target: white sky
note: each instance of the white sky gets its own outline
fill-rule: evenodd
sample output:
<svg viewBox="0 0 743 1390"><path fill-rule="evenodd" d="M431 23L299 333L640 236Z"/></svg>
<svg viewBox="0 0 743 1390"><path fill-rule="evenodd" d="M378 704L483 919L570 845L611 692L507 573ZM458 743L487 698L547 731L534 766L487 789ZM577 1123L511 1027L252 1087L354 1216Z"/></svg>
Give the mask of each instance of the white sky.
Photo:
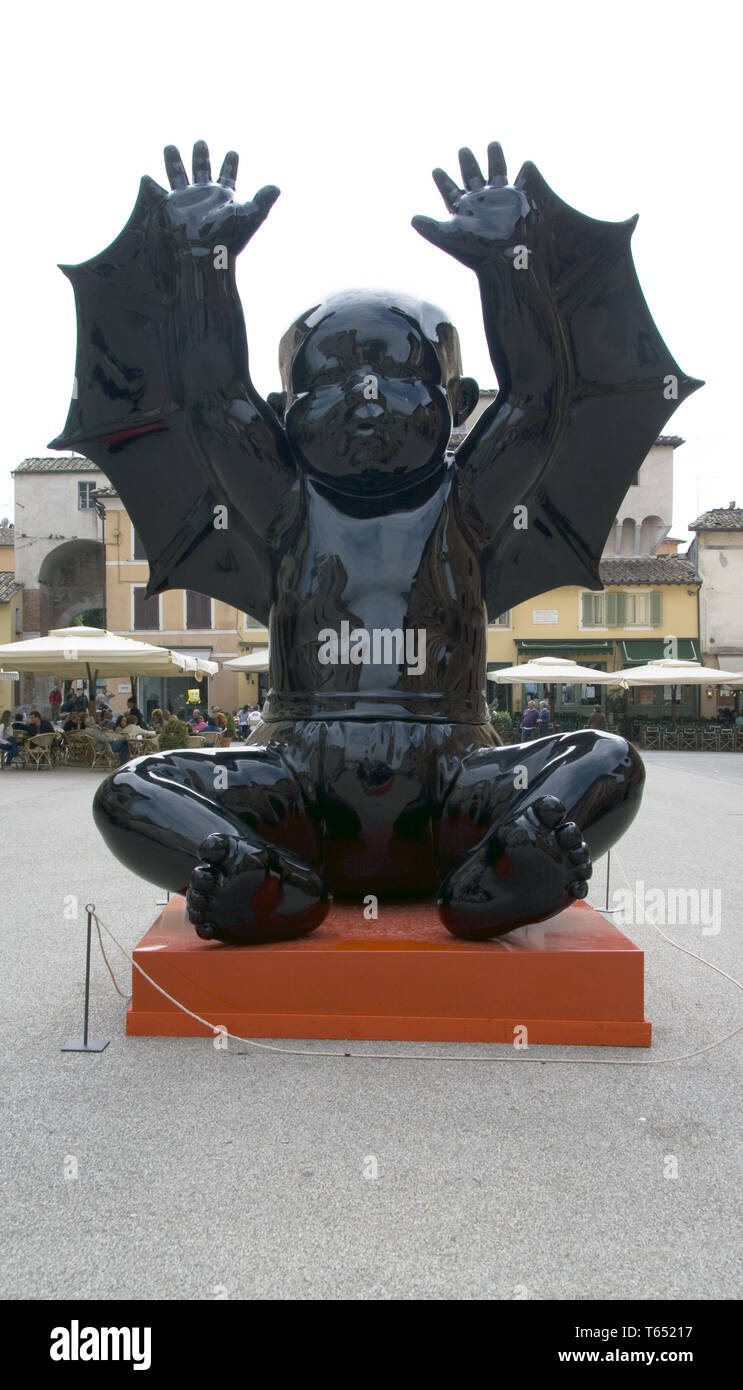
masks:
<svg viewBox="0 0 743 1390"><path fill-rule="evenodd" d="M697 512L743 498L737 418L740 406L740 70L734 4L623 0L619 3L471 3L467 0L317 0L253 3L132 0L121 6L74 1L4 9L3 123L12 167L3 178L2 242L4 332L3 465L0 469L0 517L13 513L11 469L25 456L43 454L66 420L75 356L73 291L55 263L84 261L112 242L129 216L143 172L166 185L161 147L177 143L189 170L192 143L201 136L210 144L214 176L228 147L242 155L237 192L247 197L268 181L280 185L283 194L241 259L239 281L248 328L253 381L263 395L278 387L277 348L282 331L297 314L330 290L375 285L417 293L445 305L460 331L466 372L493 386L474 275L425 242L409 226L413 213L446 216L429 171L439 163L458 179L457 149L468 143L483 160L488 140L501 139L512 175L531 157L560 197L592 216L614 220L641 213L633 244L638 273L655 320L682 370L709 383L678 410L666 429L688 440L676 455L675 535L683 536Z"/></svg>

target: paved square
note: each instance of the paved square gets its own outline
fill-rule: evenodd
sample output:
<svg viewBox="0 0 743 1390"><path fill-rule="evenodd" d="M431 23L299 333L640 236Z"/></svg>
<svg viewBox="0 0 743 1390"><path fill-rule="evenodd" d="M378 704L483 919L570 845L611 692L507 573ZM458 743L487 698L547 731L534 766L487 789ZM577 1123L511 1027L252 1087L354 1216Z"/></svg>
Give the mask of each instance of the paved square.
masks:
<svg viewBox="0 0 743 1390"><path fill-rule="evenodd" d="M741 1176L738 1131L740 1037L671 1066L572 1065L578 1061L654 1061L702 1049L740 1024L743 1002L735 985L669 944L647 923L624 928L646 952L647 1006L655 1031L652 1051L547 1047L525 1050L444 1044L352 1044L354 1052L423 1053L430 1061L312 1057L343 1044L287 1043L304 1056L202 1040L125 1038L123 1010L94 940L90 1030L112 1042L101 1056L62 1054L59 1045L81 1031L86 901L130 950L157 915L157 890L133 876L108 853L91 820L91 801L99 773L64 770L0 773L5 872L3 954L5 1000L2 1294L7 1298L449 1299L734 1298L739 1295L736 1231ZM640 815L613 857L612 888L675 889L720 890L720 923L664 927L670 937L741 979L743 756L649 752L647 789ZM129 991L127 963L112 946L108 954L122 987ZM604 905L604 861L599 863L589 902ZM545 1057L569 1058L571 1065L540 1065ZM80 903L77 920L69 919L70 894ZM470 1061L488 1053L507 1062Z"/></svg>

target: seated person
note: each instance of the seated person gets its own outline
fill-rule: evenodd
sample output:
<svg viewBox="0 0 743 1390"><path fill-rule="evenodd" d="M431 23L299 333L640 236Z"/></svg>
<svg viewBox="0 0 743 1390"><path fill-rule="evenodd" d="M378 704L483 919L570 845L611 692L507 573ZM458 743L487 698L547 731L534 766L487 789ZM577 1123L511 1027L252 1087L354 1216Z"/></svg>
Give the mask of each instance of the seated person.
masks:
<svg viewBox="0 0 743 1390"><path fill-rule="evenodd" d="M109 748L118 754L120 767L130 760L129 743L126 737L117 735L113 729L100 728L92 723L85 731L97 751L108 750Z"/></svg>
<svg viewBox="0 0 743 1390"><path fill-rule="evenodd" d="M5 710L0 719L0 755L4 760L6 766L10 766L20 751L19 744L13 736L13 727L11 723L11 710Z"/></svg>
<svg viewBox="0 0 743 1390"><path fill-rule="evenodd" d="M201 714L200 710L194 709L191 720L189 721L193 734L201 733L206 727L206 723Z"/></svg>
<svg viewBox="0 0 743 1390"><path fill-rule="evenodd" d="M31 737L40 734L54 733L55 731L50 721L42 718L38 710L31 710L29 717L29 723L28 732Z"/></svg>

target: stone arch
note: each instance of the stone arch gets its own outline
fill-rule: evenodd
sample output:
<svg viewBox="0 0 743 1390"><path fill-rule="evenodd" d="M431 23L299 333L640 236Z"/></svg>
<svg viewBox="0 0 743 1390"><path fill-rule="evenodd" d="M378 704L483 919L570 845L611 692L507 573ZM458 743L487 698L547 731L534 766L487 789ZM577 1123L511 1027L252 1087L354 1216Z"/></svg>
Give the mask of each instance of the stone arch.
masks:
<svg viewBox="0 0 743 1390"><path fill-rule="evenodd" d="M645 555L654 555L661 540L667 528L659 516L647 516L642 520L640 531L640 554Z"/></svg>
<svg viewBox="0 0 743 1390"><path fill-rule="evenodd" d="M89 609L104 607L104 559L102 543L90 540L78 539L65 542L56 547L44 558L39 573L40 623L41 632L70 625L75 617Z"/></svg>
<svg viewBox="0 0 743 1390"><path fill-rule="evenodd" d="M622 520L621 527L619 553L624 556L630 556L635 554L636 527L636 523L633 518L627 517Z"/></svg>

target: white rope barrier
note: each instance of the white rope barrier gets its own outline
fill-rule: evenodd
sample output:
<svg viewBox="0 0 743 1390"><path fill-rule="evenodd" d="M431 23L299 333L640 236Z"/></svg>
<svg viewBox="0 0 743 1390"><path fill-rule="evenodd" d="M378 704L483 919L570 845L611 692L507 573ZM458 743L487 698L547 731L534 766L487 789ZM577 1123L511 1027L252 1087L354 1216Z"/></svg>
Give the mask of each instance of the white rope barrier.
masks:
<svg viewBox="0 0 743 1390"><path fill-rule="evenodd" d="M134 968L165 998L177 1008L216 1036L224 1036L255 1049L286 1055L364 1060L478 1063L496 1063L581 1066L662 1066L693 1059L721 1046L743 1031L743 1023L722 1037L692 1052L664 1058L624 1058L616 1059L594 1058L481 1055L468 1056L448 1054L393 1053L337 1051L279 1046L232 1034L223 1025L217 1026L191 1010L171 995L144 970L94 911L93 917L99 930L99 940L103 951L100 928L106 933ZM677 943L655 924L651 923L662 937L670 944L730 981L739 989L743 989L743 984L716 965ZM622 863L614 853L630 889L631 885ZM108 965L113 980L113 973Z"/></svg>

